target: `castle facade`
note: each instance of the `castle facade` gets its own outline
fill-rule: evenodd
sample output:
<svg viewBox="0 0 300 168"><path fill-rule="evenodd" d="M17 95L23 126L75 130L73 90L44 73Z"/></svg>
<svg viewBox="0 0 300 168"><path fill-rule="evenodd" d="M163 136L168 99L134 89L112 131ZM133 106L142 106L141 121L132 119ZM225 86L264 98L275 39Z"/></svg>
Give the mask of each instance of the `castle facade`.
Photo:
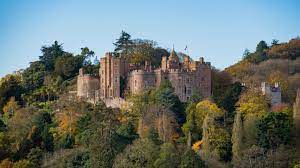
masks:
<svg viewBox="0 0 300 168"><path fill-rule="evenodd" d="M169 80L179 98L183 103L189 100L193 94L197 93L204 97L209 97L211 94L211 66L209 62L204 62L204 58L202 57L197 61L192 61L189 57L185 57L180 63L179 58L173 48L169 57L165 56L162 59L160 67L155 69L152 67L150 62L146 62L142 67L137 67L130 64L122 57L113 57L112 53L106 53L104 57L100 59L99 77L92 77L89 75L84 74L83 70L81 70L77 79L77 96L81 98L92 99L100 99L104 100L113 99L119 99L123 97L125 91L134 94L142 93L146 89L151 89L158 88L164 80Z"/></svg>

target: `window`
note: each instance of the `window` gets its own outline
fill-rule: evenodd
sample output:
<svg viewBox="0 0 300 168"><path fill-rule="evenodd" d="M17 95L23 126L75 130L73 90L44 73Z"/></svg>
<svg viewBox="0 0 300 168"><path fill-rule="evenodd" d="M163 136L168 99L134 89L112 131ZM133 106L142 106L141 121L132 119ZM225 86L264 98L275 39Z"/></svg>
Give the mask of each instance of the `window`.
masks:
<svg viewBox="0 0 300 168"><path fill-rule="evenodd" d="M134 84L135 87L137 85L137 81L135 79Z"/></svg>

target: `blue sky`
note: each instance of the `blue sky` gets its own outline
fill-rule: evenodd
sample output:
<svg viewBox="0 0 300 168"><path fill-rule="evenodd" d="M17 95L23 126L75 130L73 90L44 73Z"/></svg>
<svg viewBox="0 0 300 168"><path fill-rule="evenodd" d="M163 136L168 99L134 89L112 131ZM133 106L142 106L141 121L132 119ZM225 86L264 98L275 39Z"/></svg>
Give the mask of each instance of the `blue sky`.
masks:
<svg viewBox="0 0 300 168"><path fill-rule="evenodd" d="M120 0L112 0L106 1L94 0L45 0L41 1L33 0L0 0L0 77L19 69L27 67L31 61L37 60L40 54L40 46L45 45L51 45L55 39L62 43L65 50L74 53L80 53L80 48L86 46L93 50L99 58L107 51L113 50L113 43L123 29L131 34L133 38L144 38L157 41L159 45L165 48L172 48L173 43L176 51L183 51L185 46L188 45L188 52L195 60L202 55L216 67L222 69L240 60L243 51L247 48L253 51L260 40L266 40L269 44L273 38L283 42L300 35L300 1L296 0L209 0L180 0L176 1L166 0L132 0L128 1Z"/></svg>

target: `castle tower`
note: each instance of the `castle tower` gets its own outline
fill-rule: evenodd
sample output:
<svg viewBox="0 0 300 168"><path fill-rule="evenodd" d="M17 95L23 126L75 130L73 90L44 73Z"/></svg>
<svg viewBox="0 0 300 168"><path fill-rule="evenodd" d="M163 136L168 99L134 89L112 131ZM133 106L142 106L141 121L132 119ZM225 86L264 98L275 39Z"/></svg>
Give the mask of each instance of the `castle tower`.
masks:
<svg viewBox="0 0 300 168"><path fill-rule="evenodd" d="M179 69L180 67L179 58L176 53L174 49L175 48L173 48L168 59L168 61L167 68L170 69Z"/></svg>
<svg viewBox="0 0 300 168"><path fill-rule="evenodd" d="M79 71L79 75L77 77L77 96L80 98L91 100L95 99L96 98L96 94L99 89L99 78L95 76L93 76L89 74L84 74L84 70L82 67Z"/></svg>
<svg viewBox="0 0 300 168"><path fill-rule="evenodd" d="M186 57L185 55L183 65L184 69L189 69L190 63L190 59L187 55Z"/></svg>
<svg viewBox="0 0 300 168"><path fill-rule="evenodd" d="M167 56L163 56L162 59L161 64L161 68L164 72L167 68Z"/></svg>
<svg viewBox="0 0 300 168"><path fill-rule="evenodd" d="M276 104L281 103L281 90L279 84L280 83L275 83L275 85L274 86L270 86L268 83L264 82L262 82L261 86L262 94L266 96L270 101L271 105L275 105Z"/></svg>
<svg viewBox="0 0 300 168"><path fill-rule="evenodd" d="M126 70L127 72L127 65L122 57L121 58L117 58L112 56L112 53L108 52L107 54L106 52L105 57L104 57L100 59L100 89L101 87L100 93L100 97L103 98L112 98L119 97L121 96L120 83L121 77L125 76Z"/></svg>

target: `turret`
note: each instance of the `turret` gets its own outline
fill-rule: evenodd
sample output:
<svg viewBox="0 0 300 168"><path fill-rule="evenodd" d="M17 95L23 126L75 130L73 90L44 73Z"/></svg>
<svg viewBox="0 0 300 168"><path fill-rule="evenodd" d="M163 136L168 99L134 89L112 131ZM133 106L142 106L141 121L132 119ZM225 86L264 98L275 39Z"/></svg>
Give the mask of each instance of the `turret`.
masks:
<svg viewBox="0 0 300 168"><path fill-rule="evenodd" d="M190 58L188 56L184 56L184 60L183 65L184 65L184 69L189 69L190 62Z"/></svg>
<svg viewBox="0 0 300 168"><path fill-rule="evenodd" d="M176 53L174 49L175 48L173 48L168 59L168 67L166 68L171 69L178 69L180 68L179 63L179 58Z"/></svg>
<svg viewBox="0 0 300 168"><path fill-rule="evenodd" d="M166 70L167 68L167 56L163 56L162 59L161 64L161 68L162 70Z"/></svg>

